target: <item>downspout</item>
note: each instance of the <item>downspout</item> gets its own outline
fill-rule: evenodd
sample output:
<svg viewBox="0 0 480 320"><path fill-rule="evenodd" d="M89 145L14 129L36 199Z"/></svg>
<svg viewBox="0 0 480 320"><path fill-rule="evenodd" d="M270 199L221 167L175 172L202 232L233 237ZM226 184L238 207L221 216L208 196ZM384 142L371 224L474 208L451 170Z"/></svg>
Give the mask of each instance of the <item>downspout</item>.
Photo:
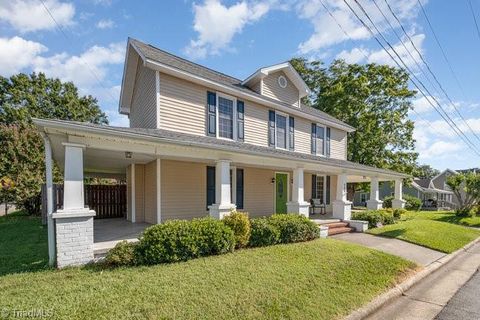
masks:
<svg viewBox="0 0 480 320"><path fill-rule="evenodd" d="M45 151L45 164L46 182L47 204L47 217L48 239L49 266L53 266L55 263L55 227L54 222L52 217L53 211L53 187L52 164L52 151L50 141L48 137L44 132L40 132L41 135L44 141Z"/></svg>

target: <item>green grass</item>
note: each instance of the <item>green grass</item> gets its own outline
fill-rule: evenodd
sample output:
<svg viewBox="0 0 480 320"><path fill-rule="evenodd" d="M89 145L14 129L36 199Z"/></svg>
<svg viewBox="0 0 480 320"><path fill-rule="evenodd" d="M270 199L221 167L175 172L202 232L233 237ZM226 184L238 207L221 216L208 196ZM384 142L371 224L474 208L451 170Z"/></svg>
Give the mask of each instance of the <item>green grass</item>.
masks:
<svg viewBox="0 0 480 320"><path fill-rule="evenodd" d="M46 240L45 231L34 218L19 217L15 222L8 220L10 237L2 237L2 261L8 262L9 267L2 266L4 275L0 277L0 310L45 310L58 319L115 319L138 318L161 319L321 319L340 318L366 303L411 272L415 267L412 263L397 257L356 245L329 239L321 239L310 242L236 251L235 253L193 260L181 263L143 267L104 269L100 267L71 268L62 270L42 269L46 261ZM14 262L7 261L4 255L19 262L18 271L32 271L14 274ZM10 250L4 250L5 240ZM25 245L30 250L20 248ZM20 235L19 230L26 232Z"/></svg>
<svg viewBox="0 0 480 320"><path fill-rule="evenodd" d="M410 211L401 217L403 220L416 219L431 220L450 223L462 225L472 227L480 227L480 216L470 217L460 217L456 216L454 212L450 211L438 211L440 212L432 211Z"/></svg>
<svg viewBox="0 0 480 320"><path fill-rule="evenodd" d="M18 272L35 271L45 269L48 264L47 228L42 226L38 217L31 217L27 216L21 211L17 211L6 216L0 217L0 276L6 274L14 272Z"/></svg>
<svg viewBox="0 0 480 320"><path fill-rule="evenodd" d="M447 253L457 250L480 236L480 230L477 230L447 222L417 218L413 218L409 220L400 221L395 224L369 230L368 232L372 234L382 236L404 240L413 243Z"/></svg>

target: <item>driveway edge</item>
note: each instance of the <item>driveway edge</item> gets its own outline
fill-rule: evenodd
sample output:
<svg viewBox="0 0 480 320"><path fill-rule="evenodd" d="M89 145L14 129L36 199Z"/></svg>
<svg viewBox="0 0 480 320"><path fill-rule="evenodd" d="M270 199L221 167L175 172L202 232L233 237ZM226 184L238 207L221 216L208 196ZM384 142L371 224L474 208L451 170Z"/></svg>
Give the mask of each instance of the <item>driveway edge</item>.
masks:
<svg viewBox="0 0 480 320"><path fill-rule="evenodd" d="M359 320L371 315L387 303L403 295L403 293L422 280L422 279L431 274L455 258L461 253L464 252L476 244L480 242L480 237L479 237L461 248L433 262L411 277L375 298L367 304L354 311L343 319L348 320Z"/></svg>

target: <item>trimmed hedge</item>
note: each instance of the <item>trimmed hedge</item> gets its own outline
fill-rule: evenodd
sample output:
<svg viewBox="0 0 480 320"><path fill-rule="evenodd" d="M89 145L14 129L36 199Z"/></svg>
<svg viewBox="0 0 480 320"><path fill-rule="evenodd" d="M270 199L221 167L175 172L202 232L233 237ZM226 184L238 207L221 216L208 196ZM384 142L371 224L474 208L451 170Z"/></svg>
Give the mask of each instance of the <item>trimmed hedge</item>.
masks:
<svg viewBox="0 0 480 320"><path fill-rule="evenodd" d="M260 247L272 245L276 244L280 242L280 230L275 226L271 224L269 218L262 218L251 219L251 233L249 241L249 247Z"/></svg>
<svg viewBox="0 0 480 320"><path fill-rule="evenodd" d="M154 264L172 262L184 261L195 258L232 252L235 246L235 241L234 232L221 221L209 217L207 218L194 219L190 221L186 220L173 220L147 228L142 234L137 250L140 264Z"/></svg>
<svg viewBox="0 0 480 320"><path fill-rule="evenodd" d="M422 202L419 198L407 195L403 195L404 200L406 201L405 205L405 209L407 210L411 210L416 211L420 210L422 206Z"/></svg>
<svg viewBox="0 0 480 320"><path fill-rule="evenodd" d="M369 228L374 228L378 227L382 225L394 224L395 220L394 215L392 210L366 210L368 211L356 212L352 214L352 219L357 220L367 221L369 225Z"/></svg>
<svg viewBox="0 0 480 320"><path fill-rule="evenodd" d="M319 229L317 225L309 219L303 216L296 214L275 214L270 217L264 218L252 219L252 229L249 246L256 247L271 245L279 243L291 243L307 241L315 239L319 237Z"/></svg>
<svg viewBox="0 0 480 320"><path fill-rule="evenodd" d="M109 250L105 258L105 264L109 266L115 267L135 265L137 261L136 252L136 243L130 243L125 240L116 244L115 247Z"/></svg>
<svg viewBox="0 0 480 320"><path fill-rule="evenodd" d="M247 213L237 212L235 211L224 217L223 222L226 226L230 228L234 233L235 239L235 247L240 248L245 247L248 243L250 237L251 229L251 225L250 220Z"/></svg>

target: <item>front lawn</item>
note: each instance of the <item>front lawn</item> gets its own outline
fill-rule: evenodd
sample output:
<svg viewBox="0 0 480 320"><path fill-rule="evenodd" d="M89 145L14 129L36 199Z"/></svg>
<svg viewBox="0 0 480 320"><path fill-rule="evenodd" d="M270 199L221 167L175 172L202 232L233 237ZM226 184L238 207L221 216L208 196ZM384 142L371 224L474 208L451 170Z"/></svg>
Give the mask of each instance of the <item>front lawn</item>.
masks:
<svg viewBox="0 0 480 320"><path fill-rule="evenodd" d="M400 221L395 224L389 225L379 228L375 228L368 231L370 233L376 235L400 239L446 253L450 253L462 247L480 236L480 230L478 230L450 223L418 218Z"/></svg>
<svg viewBox="0 0 480 320"><path fill-rule="evenodd" d="M402 216L402 220L417 219L427 220L431 220L456 224L468 226L473 227L480 227L480 216L470 217L460 217L456 216L454 212L450 211L417 211L419 212L414 211L410 211Z"/></svg>
<svg viewBox="0 0 480 320"><path fill-rule="evenodd" d="M18 271L33 270L23 273L0 276L0 310L42 310L59 319L124 319L129 318L174 319L279 319L326 319L342 317L364 304L402 279L416 267L411 262L371 249L330 239L321 239L309 242L242 250L229 254L193 260L186 262L145 267L106 269L99 267L71 268L60 271L31 267L37 265L45 265L46 257L45 245L47 240L37 218L36 226L16 239L9 237L3 239L11 250L17 248L17 261L31 261L19 264ZM22 223L30 224L35 218L22 217L10 226L10 234L23 229ZM15 255L2 249L2 262ZM15 263L9 263L9 267L2 274L14 272ZM22 242L28 246L38 243L37 247L21 250Z"/></svg>

